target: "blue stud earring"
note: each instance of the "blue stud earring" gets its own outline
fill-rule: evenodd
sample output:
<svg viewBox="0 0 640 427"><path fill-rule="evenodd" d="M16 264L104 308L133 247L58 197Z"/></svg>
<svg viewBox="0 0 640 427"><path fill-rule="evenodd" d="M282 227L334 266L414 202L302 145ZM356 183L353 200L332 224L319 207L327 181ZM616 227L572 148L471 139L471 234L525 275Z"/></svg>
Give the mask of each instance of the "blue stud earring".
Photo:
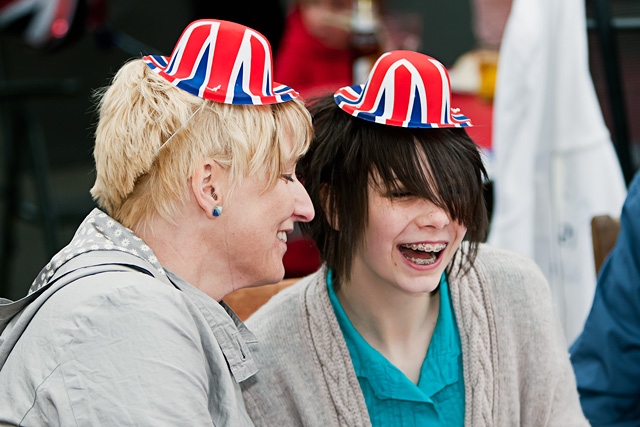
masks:
<svg viewBox="0 0 640 427"><path fill-rule="evenodd" d="M212 215L215 217L217 217L221 215L222 213L222 206L215 206L212 212Z"/></svg>

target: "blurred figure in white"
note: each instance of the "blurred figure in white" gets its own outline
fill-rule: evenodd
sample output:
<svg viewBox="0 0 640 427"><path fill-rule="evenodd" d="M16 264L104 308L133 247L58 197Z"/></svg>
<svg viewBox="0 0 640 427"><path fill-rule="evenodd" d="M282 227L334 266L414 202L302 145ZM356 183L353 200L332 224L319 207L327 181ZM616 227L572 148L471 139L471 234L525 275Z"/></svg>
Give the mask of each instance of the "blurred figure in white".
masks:
<svg viewBox="0 0 640 427"><path fill-rule="evenodd" d="M516 251L533 258L548 278L568 343L572 342L581 330L591 305L595 286L595 274L590 227L590 220L594 215L607 213L618 216L626 194L624 180L598 103L588 67L585 6L582 0L514 0L501 45L494 109L495 207L489 242L494 245Z"/></svg>

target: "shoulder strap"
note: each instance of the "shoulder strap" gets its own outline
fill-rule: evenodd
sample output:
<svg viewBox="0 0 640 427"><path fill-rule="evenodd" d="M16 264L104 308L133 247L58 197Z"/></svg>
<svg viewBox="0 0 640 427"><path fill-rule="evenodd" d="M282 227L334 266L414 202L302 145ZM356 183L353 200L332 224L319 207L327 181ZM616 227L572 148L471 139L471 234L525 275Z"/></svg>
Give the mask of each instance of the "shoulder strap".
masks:
<svg viewBox="0 0 640 427"><path fill-rule="evenodd" d="M0 335L12 317L13 317L25 307L34 301L48 290L55 288L54 292L68 284L83 277L103 272L118 271L123 271L123 267L129 270L135 270L149 275L154 276L152 273L134 258L129 259L125 258L115 261L107 262L103 260L94 260L90 263L87 263L83 256L79 256L66 264L53 275L46 285L40 288L15 302L4 298L0 298Z"/></svg>
<svg viewBox="0 0 640 427"><path fill-rule="evenodd" d="M135 271L152 276L154 275L136 263L118 263L114 264L84 265L73 269L68 269L60 274L55 274L47 285L19 300L14 302L7 299L0 299L0 370L24 330L40 308L52 295L65 286L87 276L108 272L129 271Z"/></svg>

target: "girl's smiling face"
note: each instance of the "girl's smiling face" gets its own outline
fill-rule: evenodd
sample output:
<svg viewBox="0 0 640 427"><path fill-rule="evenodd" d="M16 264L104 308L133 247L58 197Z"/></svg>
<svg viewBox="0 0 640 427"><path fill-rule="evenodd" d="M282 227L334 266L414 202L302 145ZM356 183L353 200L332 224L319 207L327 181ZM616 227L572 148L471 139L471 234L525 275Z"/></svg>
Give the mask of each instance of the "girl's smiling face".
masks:
<svg viewBox="0 0 640 427"><path fill-rule="evenodd" d="M368 221L360 244L355 252L349 282L362 281L375 287L382 286L390 286L407 293L423 293L435 290L445 269L459 247L466 233L466 227L458 222L452 220L445 210L430 201L399 189L389 194L377 185L369 184L368 209Z"/></svg>

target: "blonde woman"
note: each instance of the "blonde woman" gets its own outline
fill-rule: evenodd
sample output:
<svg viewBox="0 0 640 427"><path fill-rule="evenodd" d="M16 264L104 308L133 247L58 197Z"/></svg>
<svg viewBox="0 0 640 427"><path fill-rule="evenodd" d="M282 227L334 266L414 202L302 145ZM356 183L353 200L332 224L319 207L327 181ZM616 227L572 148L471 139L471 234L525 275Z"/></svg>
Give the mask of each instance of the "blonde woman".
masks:
<svg viewBox="0 0 640 427"><path fill-rule="evenodd" d="M43 268L26 298L15 303L0 301L0 425L49 425L250 426L238 384L255 374L256 366L247 345L255 339L221 299L236 289L278 282L284 275L282 260L288 236L297 221L309 221L315 215L309 197L295 176L296 161L308 148L311 132L310 116L292 89L271 81L271 51L266 38L249 28L226 21L202 20L188 25L170 57L149 56L124 64L100 99L95 148L97 179L91 192L103 210L94 210L80 226L73 240Z"/></svg>

